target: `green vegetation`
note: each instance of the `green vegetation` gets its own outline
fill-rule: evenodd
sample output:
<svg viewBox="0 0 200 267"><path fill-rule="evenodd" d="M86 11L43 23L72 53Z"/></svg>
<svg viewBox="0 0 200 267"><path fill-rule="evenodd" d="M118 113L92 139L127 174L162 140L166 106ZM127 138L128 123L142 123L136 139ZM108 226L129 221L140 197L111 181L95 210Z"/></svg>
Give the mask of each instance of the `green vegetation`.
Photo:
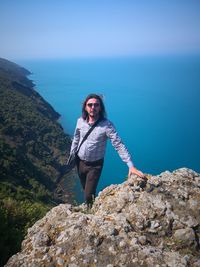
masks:
<svg viewBox="0 0 200 267"><path fill-rule="evenodd" d="M65 134L61 126L58 122L59 114L33 89L34 85L26 76L29 72L19 66L4 59L0 59L0 159L0 231L1 235L0 244L0 267L4 264L10 256L18 251L28 227L40 218L54 205L63 201L62 194L58 195L56 191L63 191L60 187L59 181L65 177L62 171L66 163L66 159L69 152L70 142L69 136Z"/></svg>
<svg viewBox="0 0 200 267"><path fill-rule="evenodd" d="M12 198L7 198L0 201L0 230L1 234L0 249L0 255L1 253L0 262L0 266L4 265L9 257L19 251L22 241L26 233L28 228L36 221L45 215L49 208L48 206L38 202L22 201L15 200Z"/></svg>

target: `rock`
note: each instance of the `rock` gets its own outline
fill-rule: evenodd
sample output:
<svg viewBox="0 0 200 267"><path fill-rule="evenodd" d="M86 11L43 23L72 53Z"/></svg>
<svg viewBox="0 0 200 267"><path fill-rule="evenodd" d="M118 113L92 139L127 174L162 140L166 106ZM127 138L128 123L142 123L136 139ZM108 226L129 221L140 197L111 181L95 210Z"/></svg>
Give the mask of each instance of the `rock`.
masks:
<svg viewBox="0 0 200 267"><path fill-rule="evenodd" d="M190 208L195 212L196 210L196 212L200 212L200 200L192 198L190 198L188 202Z"/></svg>
<svg viewBox="0 0 200 267"><path fill-rule="evenodd" d="M200 260L196 260L198 261L194 262L193 267L200 267Z"/></svg>
<svg viewBox="0 0 200 267"><path fill-rule="evenodd" d="M179 229L175 231L174 235L174 239L184 245L189 246L195 243L196 242L195 240L195 236L194 232L192 228L186 228L184 229Z"/></svg>
<svg viewBox="0 0 200 267"><path fill-rule="evenodd" d="M36 247L41 247L48 246L48 244L50 240L50 239L47 233L45 232L40 231L40 232L35 235L33 239L33 246Z"/></svg>
<svg viewBox="0 0 200 267"><path fill-rule="evenodd" d="M142 245L146 245L147 241L147 240L146 236L139 236L138 238L138 242Z"/></svg>
<svg viewBox="0 0 200 267"><path fill-rule="evenodd" d="M185 217L180 218L181 223L182 223L187 226L191 228L193 228L197 226L198 226L199 222L193 217L189 215L187 216L183 216Z"/></svg>
<svg viewBox="0 0 200 267"><path fill-rule="evenodd" d="M30 228L25 239L22 243L22 250L10 258L5 267L59 266L80 267L92 266L99 267L110 266L134 267L145 266L150 267L199 266L200 212L200 191L198 185L200 178L200 174L186 168L182 168L173 172L166 171L157 176L148 175L148 181L133 175L120 185L112 185L104 189L95 200L93 207L89 212L84 204L77 207L67 204L61 204L50 211Z"/></svg>

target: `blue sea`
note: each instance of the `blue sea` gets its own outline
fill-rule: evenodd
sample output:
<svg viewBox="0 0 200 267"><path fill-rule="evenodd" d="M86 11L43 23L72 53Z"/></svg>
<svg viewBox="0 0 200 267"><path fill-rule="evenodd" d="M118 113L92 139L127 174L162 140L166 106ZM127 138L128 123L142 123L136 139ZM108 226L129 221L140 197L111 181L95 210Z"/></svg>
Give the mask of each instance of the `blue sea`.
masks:
<svg viewBox="0 0 200 267"><path fill-rule="evenodd" d="M123 141L131 154L135 166L143 172L156 175L166 170L172 171L178 168L185 167L191 168L200 173L200 56L179 56L139 57L125 58L70 59L56 60L34 60L18 61L17 63L28 69L33 73L30 77L36 85L36 89L61 115L60 121L66 133L73 134L77 119L81 114L82 102L89 93L95 93L103 95L108 117L115 125ZM108 143L104 167L98 188L98 192L108 185L124 182L128 169L109 142Z"/></svg>

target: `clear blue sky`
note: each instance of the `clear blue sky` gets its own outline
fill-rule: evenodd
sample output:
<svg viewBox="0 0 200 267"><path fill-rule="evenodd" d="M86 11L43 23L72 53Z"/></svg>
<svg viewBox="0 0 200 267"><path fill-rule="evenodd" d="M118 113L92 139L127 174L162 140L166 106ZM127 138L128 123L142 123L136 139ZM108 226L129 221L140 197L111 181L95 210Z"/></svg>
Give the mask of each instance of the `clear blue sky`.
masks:
<svg viewBox="0 0 200 267"><path fill-rule="evenodd" d="M137 0L31 0L0 0L0 57L11 59L40 58L54 58L102 56L114 56L173 53L200 53L200 0Z"/></svg>

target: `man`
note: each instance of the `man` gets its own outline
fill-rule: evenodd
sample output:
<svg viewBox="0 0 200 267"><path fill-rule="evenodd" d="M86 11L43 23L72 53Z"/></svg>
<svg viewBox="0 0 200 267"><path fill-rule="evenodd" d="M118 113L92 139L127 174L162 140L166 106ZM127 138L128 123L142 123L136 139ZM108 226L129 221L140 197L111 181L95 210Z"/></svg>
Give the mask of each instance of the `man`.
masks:
<svg viewBox="0 0 200 267"><path fill-rule="evenodd" d="M144 178L144 174L140 171L135 168L130 155L127 149L119 137L113 124L106 118L106 114L104 104L100 96L93 94L89 94L85 100L82 107L82 117L78 119L71 148L70 154L77 150L83 138L94 123L98 120L98 122L96 126L81 146L78 152L77 168L80 181L84 191L84 196L88 207L91 207L95 196L96 190L103 166L105 150L106 146L106 142L108 138L110 139L112 144L116 150L123 161L128 165L129 169L129 174L135 174L143 178Z"/></svg>

